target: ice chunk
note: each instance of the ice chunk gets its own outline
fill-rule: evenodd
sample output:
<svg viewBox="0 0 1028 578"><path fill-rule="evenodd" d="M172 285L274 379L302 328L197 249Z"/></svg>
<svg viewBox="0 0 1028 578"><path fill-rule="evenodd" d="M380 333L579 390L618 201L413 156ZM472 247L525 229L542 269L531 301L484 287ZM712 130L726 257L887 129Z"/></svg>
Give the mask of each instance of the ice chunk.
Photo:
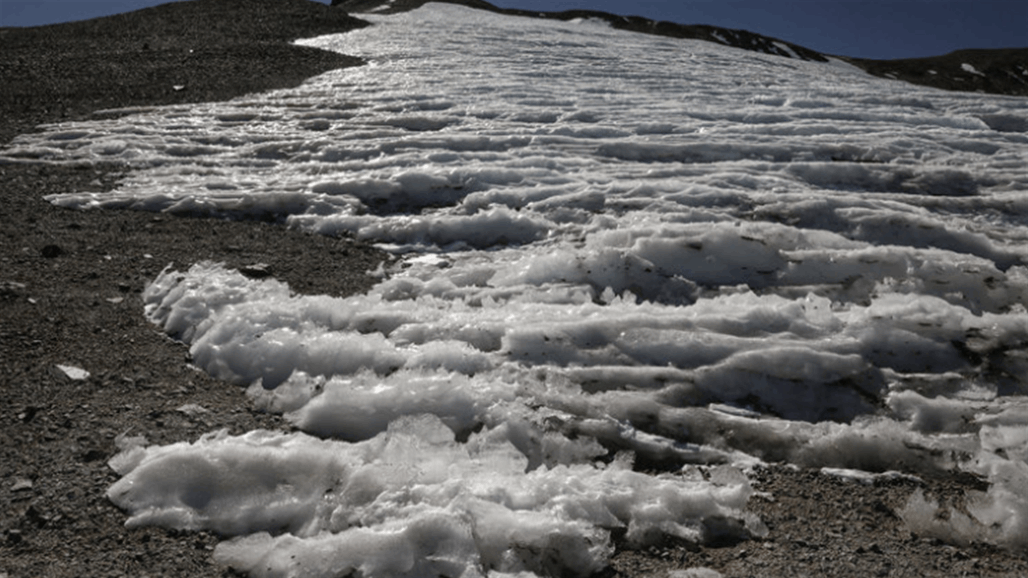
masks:
<svg viewBox="0 0 1028 578"><path fill-rule="evenodd" d="M712 483L673 476L651 477L619 466L578 463L524 471L527 461L501 430L473 434L467 445L455 443L452 432L432 415L395 419L386 432L358 444L321 440L304 435L255 432L236 437L221 433L205 436L196 442L145 448L145 456L107 493L114 502L131 513L129 525L157 524L186 529L208 529L237 538L217 546L217 560L255 575L280 575L316 569L315 574L358 570L368 576L415 576L440 572L460 575L482 569L587 575L603 568L612 552L609 530L625 528L628 542L642 546L667 535L697 541L712 539L724 531L762 534L767 531L755 517L742 513L751 491L744 476L714 475ZM739 521L730 531L721 521L727 518Z"/></svg>

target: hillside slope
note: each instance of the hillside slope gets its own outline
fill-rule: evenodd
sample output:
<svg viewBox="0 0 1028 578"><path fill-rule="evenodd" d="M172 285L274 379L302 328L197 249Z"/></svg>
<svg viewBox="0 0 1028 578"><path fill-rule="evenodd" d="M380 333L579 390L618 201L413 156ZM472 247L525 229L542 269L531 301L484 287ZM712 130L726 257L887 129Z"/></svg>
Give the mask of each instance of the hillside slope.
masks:
<svg viewBox="0 0 1028 578"><path fill-rule="evenodd" d="M670 37L698 39L755 52L788 58L824 62L833 57L844 60L875 76L943 89L1020 96L1028 96L1028 48L963 50L935 57L893 60L877 60L853 58L840 55L827 55L793 43L744 30L738 30L706 25L689 25L649 19L637 16L622 16L598 11L580 10L545 12L500 8L482 0L440 0L509 15L562 20L581 18L602 19L615 28ZM390 14L411 10L425 4L429 0L333 0L332 4L348 12Z"/></svg>

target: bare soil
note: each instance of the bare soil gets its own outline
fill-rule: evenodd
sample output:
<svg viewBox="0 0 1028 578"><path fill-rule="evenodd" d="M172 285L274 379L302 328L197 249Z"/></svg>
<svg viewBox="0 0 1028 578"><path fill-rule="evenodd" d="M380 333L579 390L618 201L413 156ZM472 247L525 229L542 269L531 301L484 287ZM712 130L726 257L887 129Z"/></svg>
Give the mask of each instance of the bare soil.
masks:
<svg viewBox="0 0 1028 578"><path fill-rule="evenodd" d="M163 335L144 318L140 291L169 263L182 270L201 260L221 261L236 268L259 263L298 293L344 295L368 289L374 280L366 274L389 256L349 239L314 236L288 230L272 222L233 222L124 211L71 211L52 206L41 197L53 193L110 189L127 168L116 165L65 167L28 164L0 164L0 397L0 578L157 576L188 578L235 575L210 559L217 535L151 528L125 529L125 515L105 498L105 490L118 478L106 463L118 450L113 440L121 433L144 434L153 444L192 440L223 427L236 434L256 428L285 429L279 417L253 411L242 390L211 378L189 366L187 348ZM356 59L290 46L286 40L363 26L337 9L304 0L198 0L87 22L27 29L0 29L0 145L40 123L89 117L96 109L229 98L249 92L293 85L324 70L357 64ZM1028 556L983 545L956 547L912 535L894 513L918 487L950 504L975 480L898 481L868 486L783 466L771 466L758 472L757 487L762 493L749 504L772 530L768 539L702 547L673 541L645 551L618 550L607 576L667 576L669 571L704 566L728 576L933 576L1028 577ZM56 365L74 366L89 371L88 379L71 380ZM181 410L190 403L206 409L202 414Z"/></svg>

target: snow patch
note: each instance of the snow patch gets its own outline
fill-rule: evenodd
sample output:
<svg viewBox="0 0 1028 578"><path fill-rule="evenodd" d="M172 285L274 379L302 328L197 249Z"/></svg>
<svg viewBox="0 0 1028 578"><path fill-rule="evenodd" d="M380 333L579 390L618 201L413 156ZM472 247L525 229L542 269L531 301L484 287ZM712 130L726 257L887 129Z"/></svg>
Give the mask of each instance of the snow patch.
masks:
<svg viewBox="0 0 1028 578"><path fill-rule="evenodd" d="M537 573L602 568L615 530L642 544L668 535L703 541L720 530L760 536L760 525L743 511L748 485L738 469L767 460L814 468L859 481L964 470L988 482L946 526L928 498L913 501L903 516L919 533L1019 547L1024 541L1028 311L1028 150L1023 103L1011 98L940 91L877 80L849 65L761 58L711 43L634 34L599 25L508 17L432 3L408 14L369 16L376 26L300 43L365 57L371 65L330 72L294 88L224 102L134 109L109 119L56 124L17 138L1 154L13 162L88 163L116 159L134 166L113 192L54 195L50 202L72 208L119 208L277 221L304 231L355 237L394 252L396 259L375 272L375 288L347 298L297 295L275 279L254 279L211 262L162 272L144 292L147 318L187 346L196 367L246 389L256 408L283 413L302 433L211 434L192 444L152 448L142 439L121 439L112 466L123 476L110 495L138 523L216 530L228 536L217 558L248 572L379 575ZM632 456L679 473L647 476L632 470Z"/></svg>

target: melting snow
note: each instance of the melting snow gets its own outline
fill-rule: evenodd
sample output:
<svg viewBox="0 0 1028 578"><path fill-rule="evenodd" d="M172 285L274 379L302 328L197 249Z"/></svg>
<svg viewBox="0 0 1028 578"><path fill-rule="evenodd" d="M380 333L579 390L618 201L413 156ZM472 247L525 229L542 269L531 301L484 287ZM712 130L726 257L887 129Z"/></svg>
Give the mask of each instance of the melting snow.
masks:
<svg viewBox="0 0 1028 578"><path fill-rule="evenodd" d="M112 463L123 477L108 493L136 523L213 530L233 537L217 548L217 559L257 576L385 576L585 573L604 567L615 530L639 546L669 534L700 542L726 532L744 538L768 531L744 506L751 491L744 470L761 459L822 468L859 480L854 470L920 475L953 468L975 473L990 482L955 525L940 527L931 502L914 500L902 514L914 528L1022 548L1028 541L1028 180L1028 100L943 92L875 79L843 63L786 62L709 43L627 33L596 25L515 18L434 3L409 14L373 17L374 27L302 43L367 57L369 66L327 73L299 87L220 103L140 109L117 119L56 125L16 140L4 153L9 159L54 162L120 160L136 167L114 192L51 196L55 204L245 217L277 215L293 227L328 234L346 233L393 250L402 257L373 291L348 298L297 295L273 279L255 280L211 262L162 273L145 292L147 317L188 346L197 367L248 389L256 406L283 414L304 433L212 433L195 442L161 447L133 441ZM633 458L682 471L656 476L632 471Z"/></svg>

